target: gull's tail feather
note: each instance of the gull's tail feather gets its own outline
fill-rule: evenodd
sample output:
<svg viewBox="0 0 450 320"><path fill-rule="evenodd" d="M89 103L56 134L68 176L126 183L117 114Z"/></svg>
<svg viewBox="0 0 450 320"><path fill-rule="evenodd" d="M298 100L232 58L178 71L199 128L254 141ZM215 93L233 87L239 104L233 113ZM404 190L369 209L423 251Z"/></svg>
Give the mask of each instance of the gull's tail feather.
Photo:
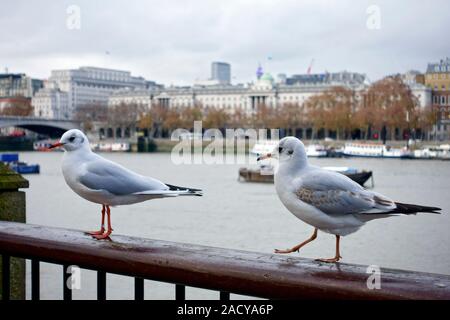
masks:
<svg viewBox="0 0 450 320"><path fill-rule="evenodd" d="M180 195L187 195L202 196L203 194L201 189L190 188L186 187L177 186L168 184L165 184L169 187L169 191L177 191L181 192Z"/></svg>
<svg viewBox="0 0 450 320"><path fill-rule="evenodd" d="M443 210L441 208L418 205L395 202L396 208L388 212L389 213L411 214L414 214L422 212L425 213L432 213L439 214L441 213L437 211Z"/></svg>

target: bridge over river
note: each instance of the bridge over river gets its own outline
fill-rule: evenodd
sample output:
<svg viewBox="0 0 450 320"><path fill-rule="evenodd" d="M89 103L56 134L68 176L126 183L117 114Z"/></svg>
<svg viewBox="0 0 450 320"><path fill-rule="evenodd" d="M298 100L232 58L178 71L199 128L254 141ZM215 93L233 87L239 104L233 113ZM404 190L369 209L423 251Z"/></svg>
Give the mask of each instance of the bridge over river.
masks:
<svg viewBox="0 0 450 320"><path fill-rule="evenodd" d="M76 128L79 130L81 126L80 122L72 120L61 120L32 117L5 116L4 116L0 116L0 128L13 127L17 127L26 129L42 134L48 135L52 137L59 137L63 133L68 130Z"/></svg>

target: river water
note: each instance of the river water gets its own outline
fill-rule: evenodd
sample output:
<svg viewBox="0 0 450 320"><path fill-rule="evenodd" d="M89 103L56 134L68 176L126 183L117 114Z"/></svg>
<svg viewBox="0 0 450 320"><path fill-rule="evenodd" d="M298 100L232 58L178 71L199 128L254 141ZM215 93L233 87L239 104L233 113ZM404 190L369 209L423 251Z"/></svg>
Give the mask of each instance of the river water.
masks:
<svg viewBox="0 0 450 320"><path fill-rule="evenodd" d="M287 248L299 243L311 235L313 228L300 221L284 208L278 199L273 185L237 182L239 164L217 165L174 165L169 154L104 153L103 156L142 174L152 176L168 183L202 188L205 196L155 200L134 205L111 208L114 233L134 236L269 253L275 248ZM413 203L442 207L443 215L425 214L397 217L370 222L356 233L343 238L341 242L341 252L344 262L446 274L450 274L450 162L388 159L311 159L312 163L322 166L348 166L374 171L375 190L399 202ZM71 191L64 181L60 166L63 154L58 152L41 153L35 152L20 153L21 160L41 164L41 175L27 175L31 186L27 191L27 223L84 230L98 229L100 221L100 206L84 200ZM41 268L41 299L60 299L62 295L62 267L44 263ZM311 258L334 256L334 236L320 232L318 239L293 255ZM108 275L107 299L132 299L134 290L132 278ZM81 289L74 291L74 299L96 299L96 273L82 270ZM174 285L146 281L146 299L174 299ZM200 289L187 288L187 299L218 299L218 293ZM26 295L30 296L29 284Z"/></svg>

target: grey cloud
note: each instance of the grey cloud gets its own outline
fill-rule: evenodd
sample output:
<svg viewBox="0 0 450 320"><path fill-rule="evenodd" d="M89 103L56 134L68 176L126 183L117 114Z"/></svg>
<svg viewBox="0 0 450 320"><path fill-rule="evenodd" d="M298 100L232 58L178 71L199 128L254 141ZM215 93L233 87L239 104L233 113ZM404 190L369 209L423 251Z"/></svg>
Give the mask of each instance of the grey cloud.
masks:
<svg viewBox="0 0 450 320"><path fill-rule="evenodd" d="M207 78L209 74L209 63L214 60L224 60L232 63L233 76L239 81L251 81L259 61L274 74L281 72L289 74L305 72L311 58L315 59L314 72L349 70L367 73L372 80L387 74L414 69L425 70L426 63L450 55L450 43L444 40L450 27L448 16L450 2L437 0L431 3L419 1L270 1L263 0L233 1L145 1L134 0L90 1L43 1L3 1L0 16L0 67L7 66L14 72L25 72L38 77L48 77L51 69L93 65L131 70L134 74L168 84L188 84L197 78ZM81 29L71 31L66 28L66 8L73 3L81 8ZM370 30L366 28L367 6L377 4L381 10L381 30ZM273 57L272 61L266 61L269 55Z"/></svg>

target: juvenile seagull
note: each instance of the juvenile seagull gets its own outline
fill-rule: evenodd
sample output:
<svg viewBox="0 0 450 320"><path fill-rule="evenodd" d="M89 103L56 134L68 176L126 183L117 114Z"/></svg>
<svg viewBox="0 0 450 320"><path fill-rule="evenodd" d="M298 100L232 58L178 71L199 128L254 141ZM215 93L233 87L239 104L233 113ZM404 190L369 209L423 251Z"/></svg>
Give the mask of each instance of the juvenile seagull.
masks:
<svg viewBox="0 0 450 320"><path fill-rule="evenodd" d="M63 156L62 171L66 182L73 191L86 200L102 205L101 230L86 232L97 239L108 239L113 230L111 226L110 206L127 205L158 198L182 196L202 196L201 189L186 188L163 183L153 178L142 176L100 156L92 152L87 138L81 130L73 129L64 133L58 143L52 145L49 149L61 147L66 151ZM105 212L108 218L106 231L105 229Z"/></svg>
<svg viewBox="0 0 450 320"><path fill-rule="evenodd" d="M340 260L339 242L341 237L355 232L367 222L374 219L383 218L399 214L414 214L421 212L439 213L440 208L400 203L394 201L382 195L372 191L366 190L354 181L342 174L326 170L309 164L303 143L295 137L286 137L281 140L273 153L260 156L257 161L275 156L279 158L279 166L274 178L276 191L281 201L288 210L301 220L315 227L312 237L290 249L282 250L275 249L275 253L289 253L297 251L306 244L316 239L318 230L336 235L336 253L334 258L328 259L316 259L323 262L336 262Z"/></svg>

